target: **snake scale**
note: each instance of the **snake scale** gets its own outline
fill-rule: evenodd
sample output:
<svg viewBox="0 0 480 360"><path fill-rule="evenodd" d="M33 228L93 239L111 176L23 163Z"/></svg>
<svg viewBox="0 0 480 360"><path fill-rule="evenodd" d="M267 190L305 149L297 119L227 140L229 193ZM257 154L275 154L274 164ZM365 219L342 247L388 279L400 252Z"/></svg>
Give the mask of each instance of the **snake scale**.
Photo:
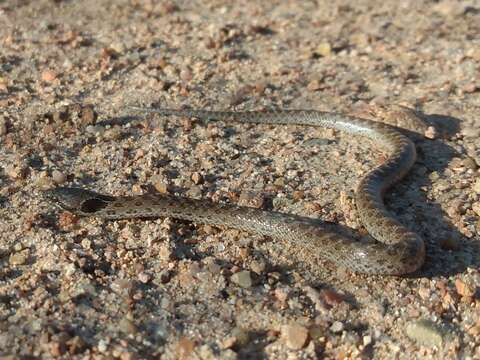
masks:
<svg viewBox="0 0 480 360"><path fill-rule="evenodd" d="M359 273L385 275L402 275L414 272L423 265L425 257L425 245L421 237L409 230L392 216L384 206L383 196L387 189L406 175L416 159L415 144L397 128L387 124L341 114L307 110L256 111L250 112L227 112L187 109L183 110L147 108L134 108L141 111L155 113L165 116L177 116L231 122L266 124L302 125L337 129L349 134L362 136L372 139L389 153L388 160L368 173L359 183L356 192L356 205L361 222L375 241L361 242L332 228L331 224L300 216L234 205L160 194L118 197L100 194L85 189L72 187L61 187L45 191L46 197L62 208L82 216L94 216L107 219L117 219L171 217L199 223L230 227L272 237L282 243L288 251L302 254L315 267L320 259L325 259L340 267Z"/></svg>

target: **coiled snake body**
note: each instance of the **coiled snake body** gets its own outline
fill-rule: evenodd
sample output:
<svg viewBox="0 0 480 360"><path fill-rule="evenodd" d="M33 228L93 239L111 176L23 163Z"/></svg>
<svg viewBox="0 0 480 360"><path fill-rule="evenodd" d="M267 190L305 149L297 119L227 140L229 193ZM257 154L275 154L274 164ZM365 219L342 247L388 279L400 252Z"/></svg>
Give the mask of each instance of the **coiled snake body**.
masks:
<svg viewBox="0 0 480 360"><path fill-rule="evenodd" d="M136 108L141 111L154 112L164 116L171 115L226 121L272 124L302 125L331 128L370 138L387 150L391 156L384 163L367 174L360 182L356 190L356 206L362 223L376 242L363 243L333 230L329 224L299 216L201 200L157 194L123 197L104 195L80 188L58 188L46 191L46 196L57 205L78 215L99 217L107 219L170 217L201 223L231 227L271 237L283 242L288 250L299 252L312 264L316 264L319 258L325 259L355 272L371 274L400 275L414 272L422 266L425 256L424 240L397 221L385 208L383 198L385 191L406 174L416 160L416 151L413 142L391 125L344 115L310 110L300 110L265 112L223 112L196 110L148 109Z"/></svg>

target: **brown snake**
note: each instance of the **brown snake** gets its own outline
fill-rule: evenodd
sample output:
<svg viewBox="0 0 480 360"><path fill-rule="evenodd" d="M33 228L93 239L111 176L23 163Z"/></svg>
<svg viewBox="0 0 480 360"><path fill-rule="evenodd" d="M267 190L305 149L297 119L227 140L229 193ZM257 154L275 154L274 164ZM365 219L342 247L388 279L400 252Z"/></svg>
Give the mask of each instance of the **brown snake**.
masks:
<svg viewBox="0 0 480 360"><path fill-rule="evenodd" d="M316 265L319 259L327 259L335 264L360 273L388 275L401 275L414 272L422 266L425 256L424 240L397 221L385 208L383 198L385 191L407 174L416 159L416 151L414 143L394 126L341 114L304 110L261 112L222 112L197 110L152 109L135 108L141 111L157 113L164 116L170 115L233 122L270 124L303 125L337 129L355 135L365 136L373 140L388 151L390 156L383 164L368 173L360 182L356 190L356 205L361 221L372 237L378 240L365 243L333 230L331 225L314 219L276 212L175 196L156 194L122 197L104 195L80 188L56 188L45 192L46 197L62 208L82 216L94 216L107 219L170 217L201 223L235 228L258 234L270 236L282 242L289 251L300 252L311 264Z"/></svg>

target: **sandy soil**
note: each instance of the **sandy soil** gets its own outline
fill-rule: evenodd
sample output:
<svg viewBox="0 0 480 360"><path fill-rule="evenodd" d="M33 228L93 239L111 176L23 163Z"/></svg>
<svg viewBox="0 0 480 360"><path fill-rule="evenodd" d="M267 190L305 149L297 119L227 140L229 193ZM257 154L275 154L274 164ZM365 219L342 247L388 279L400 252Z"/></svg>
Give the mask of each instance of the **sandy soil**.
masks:
<svg viewBox="0 0 480 360"><path fill-rule="evenodd" d="M480 184L478 168L480 164L480 3L476 1L365 1L113 1L9 0L0 2L0 359L64 358L85 359L318 359L469 359L480 358ZM283 250L281 243L242 232L167 219L111 222L77 218L42 199L40 191L60 184L81 186L116 195L157 191L232 202L320 218L361 229L355 212L353 192L360 177L384 160L384 154L371 142L329 130L215 123L137 115L128 105L152 105L217 109L311 108L360 114L379 104L401 104L411 108L438 130L436 140L415 137L419 158L411 172L386 198L388 207L399 220L422 236L427 244L427 261L419 274L405 278L355 275L326 263L309 264Z"/></svg>

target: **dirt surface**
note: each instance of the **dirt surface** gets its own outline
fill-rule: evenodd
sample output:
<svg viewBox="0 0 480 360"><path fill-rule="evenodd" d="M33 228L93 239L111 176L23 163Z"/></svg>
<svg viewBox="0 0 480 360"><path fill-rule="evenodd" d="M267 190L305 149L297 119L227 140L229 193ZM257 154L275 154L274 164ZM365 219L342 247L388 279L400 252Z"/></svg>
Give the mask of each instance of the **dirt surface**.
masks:
<svg viewBox="0 0 480 360"><path fill-rule="evenodd" d="M179 1L0 1L0 359L64 358L85 359L263 359L372 359L480 359L480 184L478 168L480 164L480 3L476 1ZM310 264L284 250L281 243L237 231L167 219L110 222L76 217L43 200L41 191L59 185L76 185L116 195L155 191L236 203L321 218L362 230L355 212L353 190L361 177L386 158L374 143L330 130L217 123L138 115L128 105L149 106L153 103L159 106L246 110L277 108L305 108L366 114L378 104L401 104L416 110L423 119L438 129L435 140L415 136L419 159L409 175L386 196L387 207L403 223L425 238L428 258L420 273L406 278L355 275L326 263Z"/></svg>

